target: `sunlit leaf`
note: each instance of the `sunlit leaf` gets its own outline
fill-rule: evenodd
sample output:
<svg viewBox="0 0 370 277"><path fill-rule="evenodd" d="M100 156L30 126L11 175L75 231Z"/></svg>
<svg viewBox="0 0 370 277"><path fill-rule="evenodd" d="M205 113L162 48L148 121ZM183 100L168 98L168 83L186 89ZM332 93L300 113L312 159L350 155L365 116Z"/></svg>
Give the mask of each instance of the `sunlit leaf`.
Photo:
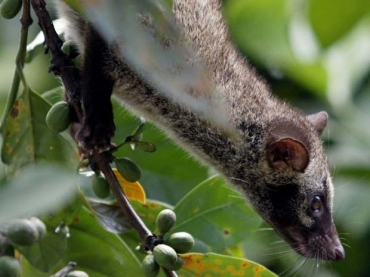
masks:
<svg viewBox="0 0 370 277"><path fill-rule="evenodd" d="M170 233L185 231L191 234L196 239L196 244L192 251L203 252L211 251L218 252L224 251L231 247L235 246L258 228L261 222L260 218L248 207L244 198L236 191L227 185L223 179L219 176L214 176L200 184L183 198L174 208L177 218L176 224Z"/></svg>
<svg viewBox="0 0 370 277"><path fill-rule="evenodd" d="M312 60L308 62L302 61L297 57L293 51L289 37L288 26L291 22L287 12L287 1L283 0L251 0L247 1L231 0L226 0L224 7L225 15L228 20L232 37L242 51L247 54L249 58L256 62L260 63L268 69L281 72L323 98L327 87L327 78L325 68L322 61L317 60Z"/></svg>
<svg viewBox="0 0 370 277"><path fill-rule="evenodd" d="M319 40L324 47L326 47L333 43L342 37L347 35L355 25L364 15L368 15L370 11L370 1L358 0L347 1L345 0L311 0L310 3L309 15L312 26Z"/></svg>
<svg viewBox="0 0 370 277"><path fill-rule="evenodd" d="M215 277L219 276L228 277L236 276L253 277L276 277L277 275L267 269L263 266L248 260L227 256L211 253L204 254L192 253L181 255L181 256L184 261L184 264L182 268L179 272L179 277Z"/></svg>
<svg viewBox="0 0 370 277"><path fill-rule="evenodd" d="M254 59L263 63L268 61L271 65L276 66L283 63L288 64L292 61L293 57L288 38L288 18L286 15L286 1L282 0L251 0L247 1L233 0L226 0L224 7L224 11L230 27L231 34L236 43L240 46L241 50L251 54Z"/></svg>
<svg viewBox="0 0 370 277"><path fill-rule="evenodd" d="M138 181L134 182L130 182L124 179L117 169L113 169L113 171L117 178L124 192L129 199L138 201L144 204L145 204L146 200L146 197L145 192L143 188Z"/></svg>
<svg viewBox="0 0 370 277"><path fill-rule="evenodd" d="M7 119L4 130L4 138L1 155L3 162L8 165L8 173L13 174L21 167L26 164L36 162L61 165L73 169L77 168L78 159L76 153L66 139L60 135L52 131L46 126L45 119L47 113L50 108L50 104L29 89L28 93L23 93L13 106Z"/></svg>

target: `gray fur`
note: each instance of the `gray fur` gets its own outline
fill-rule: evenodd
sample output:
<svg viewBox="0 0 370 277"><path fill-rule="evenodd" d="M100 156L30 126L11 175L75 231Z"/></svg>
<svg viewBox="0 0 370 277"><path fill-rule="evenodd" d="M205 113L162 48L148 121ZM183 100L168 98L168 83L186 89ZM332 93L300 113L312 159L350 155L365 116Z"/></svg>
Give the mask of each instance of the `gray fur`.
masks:
<svg viewBox="0 0 370 277"><path fill-rule="evenodd" d="M307 117L272 95L269 88L231 42L218 0L174 0L174 19L186 40L192 43L194 50L189 60L193 63L200 63L205 66L211 79L214 90L220 92L221 101L229 122L237 134L237 139L229 136L206 119L157 92L152 86L112 52L115 68L108 73L115 81L115 96L125 105L161 126L170 136L204 162L214 167L227 178L229 182L239 189L258 213L293 247L300 247L299 253L306 256L332 260L338 259L338 251L343 251L332 218L333 186L331 180L326 156L319 137L326 124L327 116L325 112ZM302 156L308 155L308 165L304 164L301 172L284 163L282 167L267 157L268 148L285 138L302 147ZM312 196L318 194L323 195L325 208L327 217L316 233L312 231L315 221L309 212ZM78 26L69 36L83 50L83 27L81 19L63 5L58 5L61 13ZM292 197L286 199L287 205L276 204L280 199L279 193L286 195L291 193ZM307 232L303 234L299 231L306 228ZM315 248L309 245L315 241Z"/></svg>

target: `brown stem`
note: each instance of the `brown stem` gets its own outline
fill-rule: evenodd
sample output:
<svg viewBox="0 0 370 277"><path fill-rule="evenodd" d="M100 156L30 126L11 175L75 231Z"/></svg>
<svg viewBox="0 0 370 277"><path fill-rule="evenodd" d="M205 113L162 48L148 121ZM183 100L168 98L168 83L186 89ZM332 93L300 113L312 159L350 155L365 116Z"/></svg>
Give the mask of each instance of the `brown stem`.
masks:
<svg viewBox="0 0 370 277"><path fill-rule="evenodd" d="M50 52L51 60L50 58L51 65L49 70L55 74L60 76L67 93L66 94L68 102L72 104L76 112L79 121L82 122L83 114L79 98L81 87L81 77L80 70L75 67L69 56L64 53L61 49L63 43L56 32L49 14L46 8L46 4L44 0L31 0L32 6L38 18L39 25L45 37L44 47L45 45L45 53Z"/></svg>
<svg viewBox="0 0 370 277"><path fill-rule="evenodd" d="M30 0L23 0L23 6L22 15L20 21L23 28L28 28L33 22L30 11Z"/></svg>
<svg viewBox="0 0 370 277"><path fill-rule="evenodd" d="M46 52L50 52L51 58L51 62L50 71L57 75L60 75L67 94L67 100L71 101L78 116L79 122L82 123L82 117L83 113L80 102L75 100L80 93L81 74L79 70L73 65L72 61L65 53L61 51L62 42L56 32L53 26L52 21L46 9L46 5L44 0L32 0L32 5L38 18L40 26L45 36L45 46ZM151 242L153 235L133 209L123 192L109 164L109 160L107 158L107 154L95 151L90 158L90 162L96 164L99 170L103 172L121 208L127 217L129 221L139 234L141 242L144 246L150 248Z"/></svg>
<svg viewBox="0 0 370 277"><path fill-rule="evenodd" d="M74 66L71 59L65 53L61 51L62 42L56 32L53 26L52 21L46 9L46 4L44 0L31 0L33 8L38 18L40 26L45 36L45 52L50 52L51 60L50 70L55 74L60 76L66 91L68 102L72 104L76 112L79 122L83 123L83 113L79 97L80 93L81 75L80 71ZM138 233L140 238L141 244L148 249L152 250L156 243L156 239L135 211L122 190L120 185L109 164L110 160L110 153L100 153L96 151L89 157L90 163L96 165L97 169L101 171L105 176L109 184L111 189L115 196L119 205L132 226ZM163 269L164 273L169 277L177 277L176 273L167 269Z"/></svg>
<svg viewBox="0 0 370 277"><path fill-rule="evenodd" d="M106 156L102 153L94 152L92 157L92 161L96 164L99 169L104 175L109 184L111 189L114 194L119 205L123 211L133 228L138 232L142 245L150 248L150 240L153 236L153 235L141 219L137 214L129 202L122 189L117 179L110 166Z"/></svg>

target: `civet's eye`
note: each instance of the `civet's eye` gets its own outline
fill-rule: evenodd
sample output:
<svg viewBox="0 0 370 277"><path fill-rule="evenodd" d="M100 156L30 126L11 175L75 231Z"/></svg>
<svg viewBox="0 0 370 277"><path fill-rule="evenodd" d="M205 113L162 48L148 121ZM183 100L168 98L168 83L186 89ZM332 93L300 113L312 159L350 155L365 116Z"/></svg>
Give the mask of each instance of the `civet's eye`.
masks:
<svg viewBox="0 0 370 277"><path fill-rule="evenodd" d="M311 211L316 212L317 212L321 211L322 207L322 198L319 196L314 196L311 203Z"/></svg>

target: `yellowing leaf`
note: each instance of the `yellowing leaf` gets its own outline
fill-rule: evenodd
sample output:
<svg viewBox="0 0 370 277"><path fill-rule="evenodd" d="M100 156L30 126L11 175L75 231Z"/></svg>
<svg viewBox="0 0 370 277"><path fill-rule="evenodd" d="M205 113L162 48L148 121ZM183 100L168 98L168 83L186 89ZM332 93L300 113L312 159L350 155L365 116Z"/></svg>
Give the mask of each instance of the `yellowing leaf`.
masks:
<svg viewBox="0 0 370 277"><path fill-rule="evenodd" d="M278 276L263 266L248 260L212 253L201 254L197 253L189 253L187 254L180 255L184 262L183 266L179 272L179 277L188 277L192 276L207 277L214 277L221 276L226 277L233 276L256 277L274 277Z"/></svg>
<svg viewBox="0 0 370 277"><path fill-rule="evenodd" d="M130 182L124 179L117 169L114 168L113 171L121 186L121 187L126 195L129 199L138 201L141 203L145 204L146 202L146 195L144 190L140 183L138 181L134 182Z"/></svg>

